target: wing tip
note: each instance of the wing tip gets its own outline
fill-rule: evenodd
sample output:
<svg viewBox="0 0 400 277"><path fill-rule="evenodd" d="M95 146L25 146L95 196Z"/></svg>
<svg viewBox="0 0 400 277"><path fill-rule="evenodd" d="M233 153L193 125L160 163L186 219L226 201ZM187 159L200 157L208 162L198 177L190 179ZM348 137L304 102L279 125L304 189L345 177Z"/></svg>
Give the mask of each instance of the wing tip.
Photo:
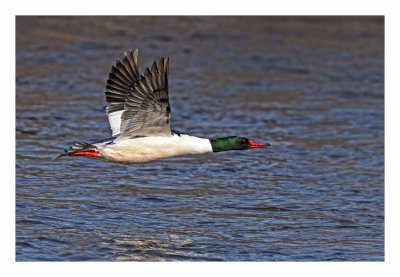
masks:
<svg viewBox="0 0 400 277"><path fill-rule="evenodd" d="M169 72L169 57L167 57L165 63L165 69L167 76Z"/></svg>

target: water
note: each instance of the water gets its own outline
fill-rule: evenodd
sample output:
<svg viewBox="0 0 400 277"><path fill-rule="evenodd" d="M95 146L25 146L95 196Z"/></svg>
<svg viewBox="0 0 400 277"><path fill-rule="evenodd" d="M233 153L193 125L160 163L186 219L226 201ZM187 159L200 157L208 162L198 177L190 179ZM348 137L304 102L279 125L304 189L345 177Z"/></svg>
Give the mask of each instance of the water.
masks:
<svg viewBox="0 0 400 277"><path fill-rule="evenodd" d="M108 261L131 260L158 261L384 261L384 32L383 17L249 17L17 17L16 72L16 261ZM174 158L139 165L121 165L81 158L51 159L75 141L91 141L107 137L110 133L104 109L104 87L108 72L117 57L130 48L139 48L139 64L141 71L159 56L170 56L170 101L172 109L171 125L178 131L204 137L239 135L260 142L270 142L272 147Z"/></svg>

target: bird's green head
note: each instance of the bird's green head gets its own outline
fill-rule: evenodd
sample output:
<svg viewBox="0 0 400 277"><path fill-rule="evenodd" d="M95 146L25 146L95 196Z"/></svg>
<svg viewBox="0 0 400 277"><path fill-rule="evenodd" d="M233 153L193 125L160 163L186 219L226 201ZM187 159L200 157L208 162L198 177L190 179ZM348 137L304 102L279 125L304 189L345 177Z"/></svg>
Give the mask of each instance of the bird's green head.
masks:
<svg viewBox="0 0 400 277"><path fill-rule="evenodd" d="M210 139L210 142L212 146L213 152L217 152L231 150L242 150L261 147L265 147L271 145L268 143L257 143L249 139L243 137L235 136L231 136L229 137L225 137Z"/></svg>

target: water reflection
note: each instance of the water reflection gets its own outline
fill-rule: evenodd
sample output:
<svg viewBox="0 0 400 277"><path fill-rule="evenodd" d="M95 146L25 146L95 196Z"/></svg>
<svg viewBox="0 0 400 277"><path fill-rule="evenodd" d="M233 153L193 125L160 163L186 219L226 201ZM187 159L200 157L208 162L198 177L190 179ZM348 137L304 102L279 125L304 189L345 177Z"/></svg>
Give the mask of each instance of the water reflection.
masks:
<svg viewBox="0 0 400 277"><path fill-rule="evenodd" d="M113 254L113 259L120 261L169 261L178 259L181 260L207 260L207 255L200 255L190 251L192 246L193 240L189 239L180 239L180 237L176 235L169 235L169 238L164 240L156 239L139 239L126 235L115 238L103 238L101 245Z"/></svg>

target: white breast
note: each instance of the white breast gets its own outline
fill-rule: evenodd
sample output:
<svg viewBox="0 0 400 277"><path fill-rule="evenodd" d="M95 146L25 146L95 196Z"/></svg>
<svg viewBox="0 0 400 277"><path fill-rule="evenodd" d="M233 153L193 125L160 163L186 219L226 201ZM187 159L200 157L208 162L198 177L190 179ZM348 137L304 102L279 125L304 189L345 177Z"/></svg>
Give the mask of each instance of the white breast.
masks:
<svg viewBox="0 0 400 277"><path fill-rule="evenodd" d="M175 135L168 137L156 136L158 137L143 137L123 140L115 144L109 144L100 149L100 158L107 161L126 163L141 163L164 158L190 154L197 154L209 152L212 152L211 142L207 139L186 135L179 135L181 136Z"/></svg>

